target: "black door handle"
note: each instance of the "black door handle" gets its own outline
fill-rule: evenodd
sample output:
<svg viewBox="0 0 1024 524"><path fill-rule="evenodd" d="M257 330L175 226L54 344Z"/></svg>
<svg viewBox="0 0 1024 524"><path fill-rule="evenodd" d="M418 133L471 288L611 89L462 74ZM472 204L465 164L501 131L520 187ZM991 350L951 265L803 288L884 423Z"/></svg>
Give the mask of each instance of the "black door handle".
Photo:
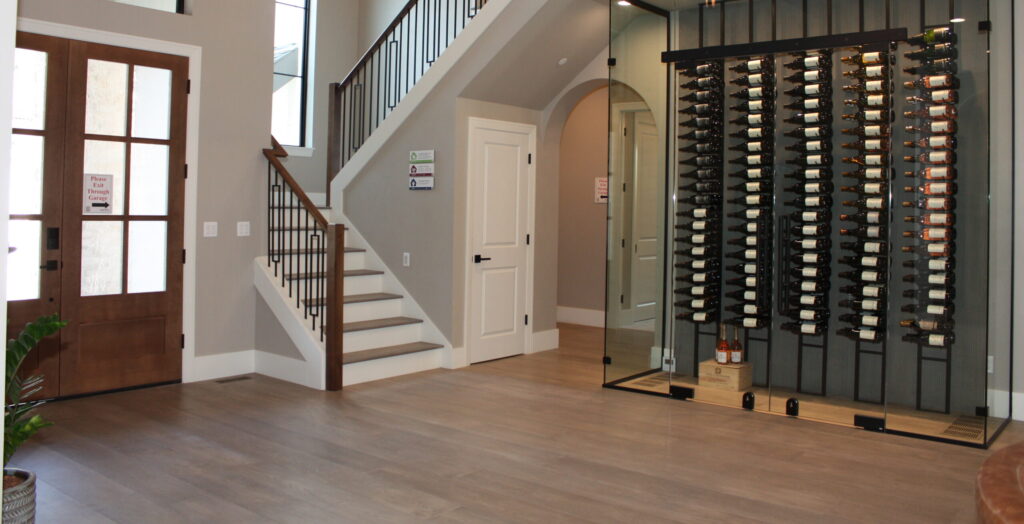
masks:
<svg viewBox="0 0 1024 524"><path fill-rule="evenodd" d="M486 258L479 254L474 255L474 263L478 264L484 261L489 261L493 259L489 258Z"/></svg>
<svg viewBox="0 0 1024 524"><path fill-rule="evenodd" d="M56 271L59 269L57 260L48 260L45 264L40 266L40 268L49 271Z"/></svg>

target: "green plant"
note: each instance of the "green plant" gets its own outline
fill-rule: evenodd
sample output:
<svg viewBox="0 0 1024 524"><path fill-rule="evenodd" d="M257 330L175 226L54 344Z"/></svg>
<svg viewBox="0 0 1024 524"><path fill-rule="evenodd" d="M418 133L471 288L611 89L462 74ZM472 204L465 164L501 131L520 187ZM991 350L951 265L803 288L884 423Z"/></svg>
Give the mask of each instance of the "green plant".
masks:
<svg viewBox="0 0 1024 524"><path fill-rule="evenodd" d="M44 402L25 400L41 390L44 378L38 375L26 378L18 377L18 371L25 358L36 345L43 339L54 334L68 324L55 315L44 316L26 325L17 338L8 340L6 348L6 357L4 433L4 467L6 467L14 452L26 441L41 429L52 424L33 411Z"/></svg>

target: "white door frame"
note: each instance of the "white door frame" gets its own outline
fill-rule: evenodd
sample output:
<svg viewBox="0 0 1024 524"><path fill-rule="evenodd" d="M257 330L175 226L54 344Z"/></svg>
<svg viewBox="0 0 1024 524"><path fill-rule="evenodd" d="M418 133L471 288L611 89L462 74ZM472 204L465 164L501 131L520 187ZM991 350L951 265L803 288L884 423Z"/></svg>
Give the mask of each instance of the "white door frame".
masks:
<svg viewBox="0 0 1024 524"><path fill-rule="evenodd" d="M187 57L189 61L189 78L191 85L187 106L186 163L189 167L189 175L185 181L184 244L188 254L183 270L183 330L185 337L185 346L182 352L182 381L187 383L226 376L217 369L208 369L199 363L195 355L196 345L196 262L199 258L196 254L197 195L198 179L201 172L198 153L199 145L199 130L202 48L192 45L111 32L20 17L16 28L21 31L75 40Z"/></svg>
<svg viewBox="0 0 1024 524"><path fill-rule="evenodd" d="M535 229L536 207L537 125L527 124L476 117L469 117L468 121L466 169L466 192L467 198L464 217L465 231L464 253L466 260L464 275L464 298L463 339L466 350L466 362L471 363L474 349L470 344L471 296L471 284L473 265L468 259L473 251L472 241L474 229L477 223L472 216L472 206L469 200L478 181L472 169L472 160L474 152L471 146L474 133L486 129L529 134L529 146L534 158L528 167L527 212L527 233L531 235L531 241L527 248L526 287L526 314L533 317L534 275L535 248L536 240ZM526 327L523 354L530 354L534 352L534 343L533 338L535 322L531 321Z"/></svg>

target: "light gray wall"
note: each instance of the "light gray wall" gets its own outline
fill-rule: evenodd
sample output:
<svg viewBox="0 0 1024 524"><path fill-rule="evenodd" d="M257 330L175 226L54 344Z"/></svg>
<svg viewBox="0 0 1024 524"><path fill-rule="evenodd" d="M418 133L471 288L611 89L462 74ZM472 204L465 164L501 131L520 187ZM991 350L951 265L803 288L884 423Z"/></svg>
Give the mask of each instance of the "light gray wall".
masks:
<svg viewBox="0 0 1024 524"><path fill-rule="evenodd" d="M263 245L266 164L260 150L269 146L274 8L272 0L223 0L196 2L190 15L177 15L100 0L34 0L21 2L21 16L71 25L201 46L203 51L199 144L199 166L192 166L190 173L198 179L198 222L219 221L221 237L208 239L198 235L197 284L196 356L254 349L255 290L252 282L251 263ZM254 236L247 238L234 237L235 221L252 221Z"/></svg>
<svg viewBox="0 0 1024 524"><path fill-rule="evenodd" d="M276 317L262 297L258 295L255 305L255 337L258 350L302 361L305 360L301 353L281 326Z"/></svg>
<svg viewBox="0 0 1024 524"><path fill-rule="evenodd" d="M604 311L605 298L605 272L607 204L599 204L594 202L594 179L607 177L608 131L608 88L601 88L582 99L569 117L562 132L559 157L558 216L558 306Z"/></svg>
<svg viewBox="0 0 1024 524"><path fill-rule="evenodd" d="M359 0L359 15L358 42L361 56L373 43L378 38L406 4L409 0Z"/></svg>
<svg viewBox="0 0 1024 524"><path fill-rule="evenodd" d="M314 91L310 102L313 106L310 115L313 121L312 157L291 156L285 161L285 165L306 193L326 193L327 145L327 129L330 116L328 110L329 84L343 80L366 49L358 43L360 0L317 0L316 13L315 50L312 83Z"/></svg>

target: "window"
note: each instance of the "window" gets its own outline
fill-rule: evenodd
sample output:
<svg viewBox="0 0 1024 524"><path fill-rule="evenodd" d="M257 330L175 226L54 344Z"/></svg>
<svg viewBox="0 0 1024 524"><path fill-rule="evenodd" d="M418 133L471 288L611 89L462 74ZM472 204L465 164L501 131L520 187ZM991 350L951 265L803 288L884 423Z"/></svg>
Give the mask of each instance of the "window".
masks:
<svg viewBox="0 0 1024 524"><path fill-rule="evenodd" d="M113 1L126 4L175 13L185 13L185 0L113 0Z"/></svg>
<svg viewBox="0 0 1024 524"><path fill-rule="evenodd" d="M275 21L272 132L274 136L282 145L306 147L306 126L309 62L310 20L311 0L277 0Z"/></svg>

